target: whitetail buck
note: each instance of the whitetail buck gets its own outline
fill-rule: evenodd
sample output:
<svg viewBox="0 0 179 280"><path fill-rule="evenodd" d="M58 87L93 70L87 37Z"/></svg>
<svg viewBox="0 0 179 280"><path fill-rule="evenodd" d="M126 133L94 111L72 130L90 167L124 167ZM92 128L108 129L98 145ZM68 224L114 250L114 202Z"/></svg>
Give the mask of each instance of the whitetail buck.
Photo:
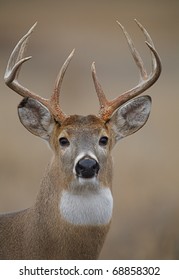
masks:
<svg viewBox="0 0 179 280"><path fill-rule="evenodd" d="M100 106L99 116L91 115L86 116L74 115L67 116L60 108L59 99L63 77L74 52L71 53L63 65L57 77L53 94L49 100L42 98L21 85L17 80L22 64L32 57L24 57L24 52L29 38L34 29L35 24L17 44L10 57L5 74L5 83L13 90L24 97L18 108L19 118L23 125L32 133L46 140L49 144L53 152L53 157L45 172L36 201L32 207L15 213L5 214L0 215L0 259L94 259L98 257L109 229L113 211L112 182L112 165L111 150L119 140L139 130L147 121L151 107L151 98L147 96L136 97L155 83L161 72L161 62L153 43L148 33L140 23L136 21L146 38L146 43L151 52L152 60L152 72L148 76L141 58L124 27L119 23L126 37L132 54L140 73L140 81L138 85L111 101L107 100L96 75L95 64L92 64L92 75Z"/></svg>

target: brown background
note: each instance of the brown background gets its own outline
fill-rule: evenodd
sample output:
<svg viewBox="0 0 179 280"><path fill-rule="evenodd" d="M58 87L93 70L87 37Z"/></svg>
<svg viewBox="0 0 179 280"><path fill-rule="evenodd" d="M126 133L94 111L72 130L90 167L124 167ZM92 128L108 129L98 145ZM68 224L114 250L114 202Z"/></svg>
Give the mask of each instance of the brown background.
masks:
<svg viewBox="0 0 179 280"><path fill-rule="evenodd" d="M112 225L101 255L101 259L170 259L179 258L179 158L178 154L179 132L178 112L179 100L179 77L178 73L179 67L179 0L122 1L118 0L62 1L36 1L0 0L0 148L0 212L12 211L30 206L34 202L40 181L51 154L46 145L38 138L32 135L22 127L18 119L16 108L21 98L4 85L3 76L8 58L15 44L34 22L38 20L38 25L29 44L28 55L32 55L33 59L25 65L20 78L23 84L45 97L50 95L57 72L70 51L75 47L76 52L63 84L62 106L67 113L88 114L97 112L98 106L90 71L91 63L95 60L99 77L109 98L114 97L123 91L132 87L138 82L138 73L130 54L124 37L120 29L115 22L117 18L126 28L131 35L143 57L150 72L150 54L144 42L144 38L133 19L137 18L149 31L161 56L163 67L162 75L157 84L146 92L153 97L153 105L151 115L146 126L136 134L120 142L113 152L115 165L113 189L114 197L114 215Z"/></svg>

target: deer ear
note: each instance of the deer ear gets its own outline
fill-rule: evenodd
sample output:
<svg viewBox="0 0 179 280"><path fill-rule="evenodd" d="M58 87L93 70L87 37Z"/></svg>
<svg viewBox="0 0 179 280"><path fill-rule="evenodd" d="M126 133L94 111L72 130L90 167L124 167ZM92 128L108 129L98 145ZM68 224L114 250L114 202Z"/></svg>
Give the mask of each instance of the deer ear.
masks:
<svg viewBox="0 0 179 280"><path fill-rule="evenodd" d="M42 138L46 140L48 140L54 126L54 120L50 113L48 109L38 101L34 99L30 98L24 98L21 102L18 107L18 114L21 122L25 127L28 130L33 134Z"/></svg>
<svg viewBox="0 0 179 280"><path fill-rule="evenodd" d="M114 113L109 121L109 124L111 127L115 137L115 142L125 137L134 133L144 126L149 116L151 108L151 98L148 96L142 96L131 100L127 102L123 105Z"/></svg>

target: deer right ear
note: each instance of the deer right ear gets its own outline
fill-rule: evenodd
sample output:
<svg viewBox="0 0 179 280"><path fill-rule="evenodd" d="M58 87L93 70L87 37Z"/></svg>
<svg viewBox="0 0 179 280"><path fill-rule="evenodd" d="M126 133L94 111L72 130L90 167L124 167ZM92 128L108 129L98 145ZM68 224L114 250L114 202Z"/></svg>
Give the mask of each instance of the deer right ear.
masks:
<svg viewBox="0 0 179 280"><path fill-rule="evenodd" d="M117 141L125 137L134 133L144 126L149 116L151 108L151 98L148 96L142 96L131 100L127 102L121 106L119 108L113 115L110 120L109 123L115 136L115 140Z"/></svg>
<svg viewBox="0 0 179 280"><path fill-rule="evenodd" d="M18 107L18 114L21 122L25 127L28 130L33 134L42 138L46 140L48 140L53 130L54 124L54 120L49 110L37 100L30 98L24 98L21 102Z"/></svg>

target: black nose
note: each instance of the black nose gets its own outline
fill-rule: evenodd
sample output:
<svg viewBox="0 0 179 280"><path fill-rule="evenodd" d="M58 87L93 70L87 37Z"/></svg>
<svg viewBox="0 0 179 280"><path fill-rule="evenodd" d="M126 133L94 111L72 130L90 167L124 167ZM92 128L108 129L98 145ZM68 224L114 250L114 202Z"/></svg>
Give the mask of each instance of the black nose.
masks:
<svg viewBox="0 0 179 280"><path fill-rule="evenodd" d="M80 160L79 159L78 163L77 163L75 168L77 176L84 178L91 178L98 174L99 169L99 165L97 161L95 159L89 158L84 158Z"/></svg>

